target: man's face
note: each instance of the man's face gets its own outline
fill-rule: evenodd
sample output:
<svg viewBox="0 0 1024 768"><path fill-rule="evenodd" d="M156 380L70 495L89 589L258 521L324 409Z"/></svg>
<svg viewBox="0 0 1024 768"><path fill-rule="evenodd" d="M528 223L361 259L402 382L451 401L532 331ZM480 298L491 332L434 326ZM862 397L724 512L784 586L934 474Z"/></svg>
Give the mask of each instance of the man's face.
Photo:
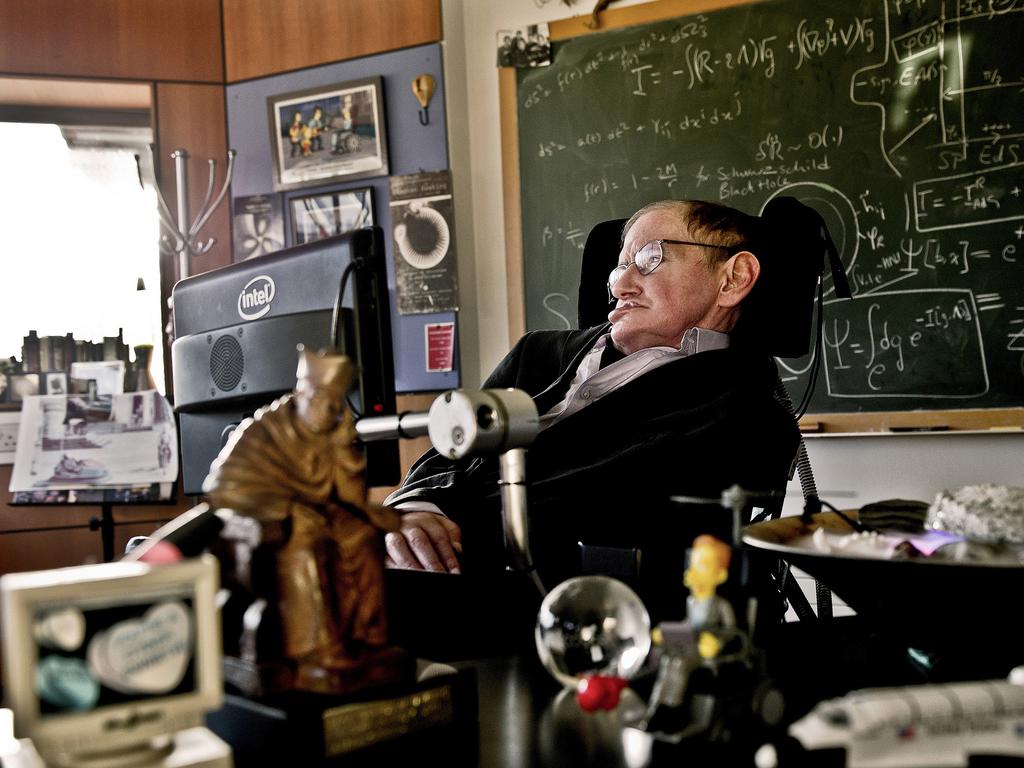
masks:
<svg viewBox="0 0 1024 768"><path fill-rule="evenodd" d="M710 271L705 264L706 250L697 246L663 244L664 258L660 265L648 275L640 275L635 267L628 268L611 289L617 305L608 315L613 343L623 353L630 354L641 349L657 346L679 347L685 330L697 326L711 330L726 330L727 310L717 306L719 288L723 280L724 266L719 262ZM648 242L659 239L693 240L715 242L713 234L694 238L678 213L656 209L645 214L637 220L628 232L618 261L619 265L633 262L635 252Z"/></svg>
<svg viewBox="0 0 1024 768"><path fill-rule="evenodd" d="M329 431L335 427L341 412L340 405L328 391L316 388L303 379L296 384L296 407L300 417L310 430L316 433L323 433Z"/></svg>

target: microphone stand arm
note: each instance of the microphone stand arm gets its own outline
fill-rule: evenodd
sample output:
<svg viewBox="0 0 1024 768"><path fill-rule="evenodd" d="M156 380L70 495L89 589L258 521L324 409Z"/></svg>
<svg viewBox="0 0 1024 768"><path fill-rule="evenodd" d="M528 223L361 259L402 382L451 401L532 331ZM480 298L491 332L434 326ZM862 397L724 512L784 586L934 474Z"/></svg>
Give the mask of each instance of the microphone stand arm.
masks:
<svg viewBox="0 0 1024 768"><path fill-rule="evenodd" d="M499 477L506 556L506 566L509 570L528 573L543 596L546 592L537 575L530 552L527 501L525 449L534 439L539 430L536 407L528 394L516 389L455 390L444 393L435 400L427 413L412 413L359 419L355 424L356 432L364 442L429 435L433 446L441 455L453 459L499 453Z"/></svg>

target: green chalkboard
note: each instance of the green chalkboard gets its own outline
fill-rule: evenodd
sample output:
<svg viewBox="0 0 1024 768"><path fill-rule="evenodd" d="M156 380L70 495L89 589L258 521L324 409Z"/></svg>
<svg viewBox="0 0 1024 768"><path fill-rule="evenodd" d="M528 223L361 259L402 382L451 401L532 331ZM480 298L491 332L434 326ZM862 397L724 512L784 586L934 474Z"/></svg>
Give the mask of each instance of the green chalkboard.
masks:
<svg viewBox="0 0 1024 768"><path fill-rule="evenodd" d="M811 412L941 410L1024 406L1024 57L1024 1L1015 0L773 0L587 35L555 44L553 65L518 73L517 103L526 318L528 329L568 327L575 321L581 250L589 229L599 221L628 215L645 203L666 197L716 200L755 214L775 195L792 195L817 209L827 221L851 280L853 300L834 300L827 280L823 355ZM780 360L794 400L800 398L812 360Z"/></svg>

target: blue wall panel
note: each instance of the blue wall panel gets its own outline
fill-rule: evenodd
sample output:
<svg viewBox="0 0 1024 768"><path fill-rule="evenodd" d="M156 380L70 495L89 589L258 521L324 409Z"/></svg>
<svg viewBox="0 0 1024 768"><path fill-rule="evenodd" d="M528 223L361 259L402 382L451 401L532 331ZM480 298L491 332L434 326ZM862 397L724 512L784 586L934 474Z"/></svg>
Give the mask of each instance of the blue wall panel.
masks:
<svg viewBox="0 0 1024 768"><path fill-rule="evenodd" d="M390 168L391 175L448 169L445 97L440 44L434 44L253 80L226 87L229 146L237 151L232 187L232 197L274 193L272 152L267 105L268 97L375 76L382 77ZM398 316L394 300L395 282L391 228L388 178L383 176L349 182L312 186L280 193L284 199L286 237L291 245L290 198L318 192L373 187L375 221L386 233L389 290L391 297L397 392L403 393L444 390L459 386L459 373L426 373L424 326L428 323L455 321L455 312ZM412 78L422 73L432 74L438 85L429 109L430 123L424 127L418 120L420 106L411 89ZM457 347L453 360L459 360Z"/></svg>

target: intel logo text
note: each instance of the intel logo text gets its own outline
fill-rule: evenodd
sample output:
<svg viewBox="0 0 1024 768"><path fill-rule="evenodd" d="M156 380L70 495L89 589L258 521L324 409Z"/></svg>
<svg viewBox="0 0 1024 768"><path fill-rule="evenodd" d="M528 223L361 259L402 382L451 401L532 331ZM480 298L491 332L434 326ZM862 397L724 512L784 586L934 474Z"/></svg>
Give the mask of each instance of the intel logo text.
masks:
<svg viewBox="0 0 1024 768"><path fill-rule="evenodd" d="M238 313L245 320L252 320L260 318L269 311L276 292L276 287L272 278L266 275L260 275L249 281L243 288L238 299Z"/></svg>

